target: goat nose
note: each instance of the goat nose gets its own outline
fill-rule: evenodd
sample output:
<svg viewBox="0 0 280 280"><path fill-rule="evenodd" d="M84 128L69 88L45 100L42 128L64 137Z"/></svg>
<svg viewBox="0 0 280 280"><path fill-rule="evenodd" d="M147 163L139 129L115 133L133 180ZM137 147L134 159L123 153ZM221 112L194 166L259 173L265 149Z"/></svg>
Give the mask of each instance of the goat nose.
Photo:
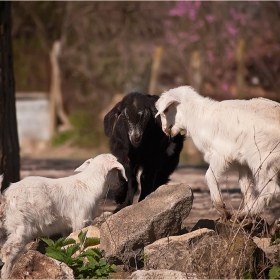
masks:
<svg viewBox="0 0 280 280"><path fill-rule="evenodd" d="M134 137L134 142L138 143L138 141L139 143L141 139L140 135L138 135Z"/></svg>
<svg viewBox="0 0 280 280"><path fill-rule="evenodd" d="M130 138L130 139L133 146L138 147L141 143L142 136L138 134L134 135Z"/></svg>
<svg viewBox="0 0 280 280"><path fill-rule="evenodd" d="M167 128L165 128L165 130L166 134L170 135L171 133L172 125L171 125Z"/></svg>

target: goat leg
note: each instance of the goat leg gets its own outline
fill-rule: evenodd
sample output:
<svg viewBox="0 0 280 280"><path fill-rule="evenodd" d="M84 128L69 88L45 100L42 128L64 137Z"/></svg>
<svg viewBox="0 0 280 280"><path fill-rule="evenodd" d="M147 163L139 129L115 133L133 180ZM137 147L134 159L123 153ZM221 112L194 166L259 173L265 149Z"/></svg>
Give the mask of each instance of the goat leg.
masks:
<svg viewBox="0 0 280 280"><path fill-rule="evenodd" d="M123 204L126 198L127 193L128 189L128 184L126 183L121 186L115 191L114 192L114 198L116 203L119 204Z"/></svg>
<svg viewBox="0 0 280 280"><path fill-rule="evenodd" d="M127 191L126 193L126 197L124 201L121 205L118 205L116 209L115 208L114 213L116 213L127 206L132 205L133 203L133 199L137 191L138 187L137 181L131 180L129 180L128 183Z"/></svg>

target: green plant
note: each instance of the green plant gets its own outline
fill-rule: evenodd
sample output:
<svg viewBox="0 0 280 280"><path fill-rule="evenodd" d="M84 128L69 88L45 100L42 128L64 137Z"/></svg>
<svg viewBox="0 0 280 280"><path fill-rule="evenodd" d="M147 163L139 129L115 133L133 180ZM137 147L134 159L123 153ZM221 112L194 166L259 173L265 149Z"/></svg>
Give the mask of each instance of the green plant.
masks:
<svg viewBox="0 0 280 280"><path fill-rule="evenodd" d="M149 256L143 252L142 254L142 258L144 265L145 266L146 266L149 260Z"/></svg>
<svg viewBox="0 0 280 280"><path fill-rule="evenodd" d="M243 275L244 279L253 279L252 275L249 271L245 271Z"/></svg>
<svg viewBox="0 0 280 280"><path fill-rule="evenodd" d="M81 231L78 236L80 242L78 243L73 239L70 238L66 239L65 237L61 238L54 242L52 239L44 238L40 238L49 246L46 249L46 256L51 257L59 261L63 262L72 269L74 274L75 278L82 279L96 279L100 278L104 279L110 278L110 272L113 272L115 269L115 265L108 264L106 260L102 256L100 250L97 248L92 248L85 250L88 246L93 246L99 244L100 242L99 238L90 238L86 237L87 231L83 232Z"/></svg>
<svg viewBox="0 0 280 280"><path fill-rule="evenodd" d="M68 131L64 131L57 134L53 137L52 142L53 145L56 146L62 145L64 143L73 138L74 134L74 131L72 130L66 130Z"/></svg>
<svg viewBox="0 0 280 280"><path fill-rule="evenodd" d="M276 251L275 254L275 263L269 270L269 274L268 272L269 279L280 279L280 266L278 258L279 252ZM276 245L280 244L280 232L277 231L271 238L270 241L270 246Z"/></svg>
<svg viewBox="0 0 280 280"><path fill-rule="evenodd" d="M70 115L69 118L73 128L70 130L58 133L53 137L52 142L54 146L60 145L70 140L74 145L87 148L90 147L98 146L103 143L104 137L103 128L100 127L100 124L96 116L89 112L83 112L79 111Z"/></svg>
<svg viewBox="0 0 280 280"><path fill-rule="evenodd" d="M270 245L276 245L280 243L280 232L277 231L271 238L270 241Z"/></svg>
<svg viewBox="0 0 280 280"><path fill-rule="evenodd" d="M269 279L280 279L280 267L275 265L274 265L270 268L269 273Z"/></svg>

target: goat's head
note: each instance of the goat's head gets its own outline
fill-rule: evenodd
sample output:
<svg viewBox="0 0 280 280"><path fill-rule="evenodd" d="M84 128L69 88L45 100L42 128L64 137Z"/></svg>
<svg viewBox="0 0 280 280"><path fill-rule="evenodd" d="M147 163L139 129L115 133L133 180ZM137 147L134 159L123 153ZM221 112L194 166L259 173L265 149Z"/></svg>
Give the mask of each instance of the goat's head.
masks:
<svg viewBox="0 0 280 280"><path fill-rule="evenodd" d="M177 115L177 107L180 103L180 101L178 97L169 92L165 92L167 93L163 93L156 103L155 105L158 111L155 116L156 118L159 114L161 118L162 128L162 129L165 134L172 137L176 136L182 129L178 126L178 122L176 121Z"/></svg>
<svg viewBox="0 0 280 280"><path fill-rule="evenodd" d="M102 172L101 177L105 177L105 183L107 186L108 184L111 189L116 189L121 185L123 184L123 179L127 181L127 179L123 165L117 161L117 158L111 154L102 154L93 158L86 160L82 165L75 169L76 172L82 172L91 168L95 167L100 169L98 170Z"/></svg>
<svg viewBox="0 0 280 280"><path fill-rule="evenodd" d="M125 96L121 102L117 103L111 111L105 116L104 121L104 127L105 135L109 137L112 135L115 127L118 123L119 118L122 118L123 122L122 122L128 135L129 139L131 143L134 147L138 147L141 143L142 137L147 125L148 121L153 118L156 112L155 101L159 98L156 96L146 95L138 93L130 93Z"/></svg>

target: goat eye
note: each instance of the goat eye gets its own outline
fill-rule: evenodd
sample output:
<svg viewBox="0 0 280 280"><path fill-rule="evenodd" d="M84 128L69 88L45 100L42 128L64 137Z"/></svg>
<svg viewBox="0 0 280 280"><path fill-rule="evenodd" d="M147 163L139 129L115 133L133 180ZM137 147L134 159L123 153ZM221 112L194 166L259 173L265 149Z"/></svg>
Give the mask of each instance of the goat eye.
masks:
<svg viewBox="0 0 280 280"><path fill-rule="evenodd" d="M129 119L129 116L128 116L126 108L125 107L124 114L125 118L128 119Z"/></svg>

